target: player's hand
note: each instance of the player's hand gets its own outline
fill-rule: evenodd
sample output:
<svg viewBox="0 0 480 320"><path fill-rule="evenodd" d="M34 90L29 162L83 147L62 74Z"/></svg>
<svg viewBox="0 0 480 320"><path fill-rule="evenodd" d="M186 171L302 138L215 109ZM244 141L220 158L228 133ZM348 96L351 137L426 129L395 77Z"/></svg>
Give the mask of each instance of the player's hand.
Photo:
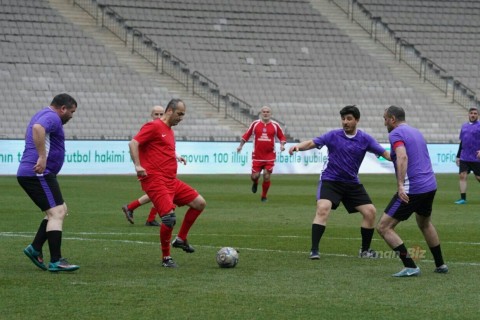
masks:
<svg viewBox="0 0 480 320"><path fill-rule="evenodd" d="M403 202L407 203L409 202L409 198L406 192L405 191L404 187L403 186L398 188L398 196Z"/></svg>
<svg viewBox="0 0 480 320"><path fill-rule="evenodd" d="M40 157L39 157L37 161L37 162L33 168L35 173L40 174L41 174L45 171L46 167L46 158Z"/></svg>
<svg viewBox="0 0 480 320"><path fill-rule="evenodd" d="M298 147L298 145L294 145L296 146L292 146L289 150L289 154L292 155L293 155L294 152L296 152L300 151Z"/></svg>
<svg viewBox="0 0 480 320"><path fill-rule="evenodd" d="M177 161L183 163L185 165L187 164L187 160L184 158L180 156L178 156L177 159Z"/></svg>
<svg viewBox="0 0 480 320"><path fill-rule="evenodd" d="M477 159L480 159L480 150L477 150L476 155Z"/></svg>
<svg viewBox="0 0 480 320"><path fill-rule="evenodd" d="M460 164L460 159L458 158L456 158L455 162L458 167ZM479 155L477 151L477 159Z"/></svg>
<svg viewBox="0 0 480 320"><path fill-rule="evenodd" d="M280 146L280 150L282 153L285 149L285 146L283 145Z"/></svg>
<svg viewBox="0 0 480 320"><path fill-rule="evenodd" d="M242 149L242 146L238 146L240 147L237 147L237 153L240 153Z"/></svg>
<svg viewBox="0 0 480 320"><path fill-rule="evenodd" d="M138 180L141 180L147 176L147 172L146 171L143 167L139 166L135 166L135 168L137 175Z"/></svg>

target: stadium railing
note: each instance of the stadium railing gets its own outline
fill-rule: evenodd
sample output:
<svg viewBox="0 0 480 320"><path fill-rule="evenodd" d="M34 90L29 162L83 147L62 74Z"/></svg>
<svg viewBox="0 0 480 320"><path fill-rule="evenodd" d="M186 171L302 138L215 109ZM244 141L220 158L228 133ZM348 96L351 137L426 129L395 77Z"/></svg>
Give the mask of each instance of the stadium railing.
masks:
<svg viewBox="0 0 480 320"><path fill-rule="evenodd" d="M394 30L389 29L388 25L382 22L381 17L376 17L359 2L355 0L329 0L346 13L349 20L356 23L369 34L373 41L378 42L390 51L399 62L403 62L416 72L423 81L427 81L444 93L447 98L450 94L452 98L451 102L455 102L467 109L472 106L480 107L480 101L477 97L475 92L466 86L460 81L454 79L453 75L448 75L445 70L420 52L415 46L404 39L396 36Z"/></svg>
<svg viewBox="0 0 480 320"><path fill-rule="evenodd" d="M154 66L157 71L167 74L185 86L188 91L190 89L189 82L193 83L191 89L193 94L197 94L220 112L221 105L220 100L222 99L226 101L232 99L232 104L225 103L225 115L246 126L252 121L252 116L246 116L245 109L254 109L251 105L228 93L222 96L220 86L199 72L194 70L192 71L186 63L167 50L163 49L146 35L139 30L129 27L124 18L107 5L100 4L95 0L73 0L73 5L77 6L86 12L96 21L97 25L104 27L110 31L129 47L131 42L132 53L136 53Z"/></svg>

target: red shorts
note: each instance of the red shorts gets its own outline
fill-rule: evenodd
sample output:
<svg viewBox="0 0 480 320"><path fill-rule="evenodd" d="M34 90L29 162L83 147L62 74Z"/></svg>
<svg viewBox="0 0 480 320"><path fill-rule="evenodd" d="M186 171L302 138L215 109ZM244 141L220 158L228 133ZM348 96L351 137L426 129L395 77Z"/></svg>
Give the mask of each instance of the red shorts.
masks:
<svg viewBox="0 0 480 320"><path fill-rule="evenodd" d="M171 179L166 181L160 177L148 176L141 180L142 188L149 197L160 216L163 216L169 213L177 207L175 206L184 206L196 199L199 194L197 191L179 179Z"/></svg>
<svg viewBox="0 0 480 320"><path fill-rule="evenodd" d="M259 173L263 170L262 169L267 171L271 173L273 172L274 164L275 164L274 160L268 161L261 161L253 160L252 163L252 173Z"/></svg>

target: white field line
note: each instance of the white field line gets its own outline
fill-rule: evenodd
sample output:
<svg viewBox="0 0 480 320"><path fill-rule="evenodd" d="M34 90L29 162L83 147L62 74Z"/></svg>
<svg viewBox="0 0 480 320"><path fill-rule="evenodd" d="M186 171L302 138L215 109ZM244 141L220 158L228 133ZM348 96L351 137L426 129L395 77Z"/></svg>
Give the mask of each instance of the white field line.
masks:
<svg viewBox="0 0 480 320"><path fill-rule="evenodd" d="M158 245L159 241L147 241L108 239L101 239L82 237L63 236L63 239L67 240L86 241L111 242L117 243L138 244ZM240 247L236 246L239 251L243 250L247 251L262 252L275 252L280 253L303 254L309 253L304 251L298 251L284 250ZM79 235L121 235L125 236L138 235L142 235L151 236L151 234L141 233L121 233L115 232L111 233L85 232L78 232L76 233L68 233L66 234ZM35 234L31 232L0 232L0 237L9 237L32 238ZM450 264L470 266L480 266L480 262L447 262ZM325 256L346 257L352 257L351 255L334 253L321 253ZM470 242L446 242L453 244L476 245L480 245L480 243ZM272 236L270 237L285 238L303 238L307 239L307 237L299 236ZM195 245L198 247L213 249L218 249L218 246L208 245ZM360 240L360 238L340 238L331 238L329 239L348 240ZM240 237L258 237L258 235L254 236L244 235L229 235L229 237L235 236ZM215 234L195 234L198 236L218 236ZM424 259L421 261L432 262L434 261Z"/></svg>

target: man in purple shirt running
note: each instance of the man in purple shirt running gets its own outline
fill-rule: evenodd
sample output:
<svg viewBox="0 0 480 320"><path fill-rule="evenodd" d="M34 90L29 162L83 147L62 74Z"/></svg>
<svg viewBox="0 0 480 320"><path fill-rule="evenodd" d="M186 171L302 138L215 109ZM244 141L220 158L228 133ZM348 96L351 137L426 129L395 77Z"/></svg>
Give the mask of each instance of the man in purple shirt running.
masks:
<svg viewBox="0 0 480 320"><path fill-rule="evenodd" d="M17 179L20 185L36 205L46 214L41 223L32 243L24 249L24 252L37 267L43 270L47 270L43 260L42 246L48 241L50 253L50 261L48 270L52 272L77 270L79 266L70 264L61 254L61 247L63 222L67 212L67 207L63 199L56 176L62 168L65 155L65 139L63 127L72 117L77 107L77 102L67 94L60 94L55 96L51 104L38 112L33 116L27 128L25 138L25 147L17 173Z"/></svg>
<svg viewBox="0 0 480 320"><path fill-rule="evenodd" d="M458 152L456 158L456 163L459 168L459 177L460 199L455 202L455 204L466 204L467 176L472 170L476 178L480 183L480 123L478 120L478 110L475 106L469 109L469 122L463 123L459 137L460 141Z"/></svg>
<svg viewBox="0 0 480 320"><path fill-rule="evenodd" d="M438 234L431 221L432 205L437 188L436 179L432 167L426 143L423 136L419 130L408 125L405 121L405 112L401 107L391 106L384 112L384 123L389 133L389 139L391 146L391 158L394 164L397 183L397 193L393 196L377 226L377 230L386 242L399 256L405 268L392 276L396 277L408 277L420 275L420 270L410 255L402 240L394 229L402 221L407 220L415 211L417 224L427 243L434 258L436 267L434 273L448 273L448 268L443 259Z"/></svg>
<svg viewBox="0 0 480 320"><path fill-rule="evenodd" d="M390 161L390 154L375 139L366 133L356 128L360 118L360 110L355 106L346 106L340 112L343 129L333 130L311 140L304 141L290 148L290 155L297 151L302 151L325 146L328 148L328 159L320 176L317 192L317 204L316 213L312 225L312 231L310 259L315 260L320 258L319 249L319 244L325 230L330 211L336 209L341 201L349 213L361 212L363 219L361 225L361 233L362 241L359 253L359 258L376 258L377 254L370 246L374 231L376 209L373 204L363 185L359 182L358 171L366 153L371 152Z"/></svg>

